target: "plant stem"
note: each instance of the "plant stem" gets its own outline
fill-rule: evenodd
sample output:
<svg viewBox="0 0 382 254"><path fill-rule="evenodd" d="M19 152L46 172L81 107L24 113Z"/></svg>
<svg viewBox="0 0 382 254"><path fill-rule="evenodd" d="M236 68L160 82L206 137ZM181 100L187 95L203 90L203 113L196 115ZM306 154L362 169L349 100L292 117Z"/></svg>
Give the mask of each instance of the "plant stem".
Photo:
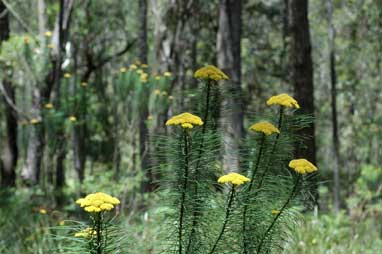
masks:
<svg viewBox="0 0 382 254"><path fill-rule="evenodd" d="M212 254L215 250L224 233L231 211L231 208L233 201L235 193L235 185L232 185L232 186L228 200L226 210L225 217L222 228L209 254Z"/></svg>
<svg viewBox="0 0 382 254"><path fill-rule="evenodd" d="M179 230L178 234L179 244L179 254L182 254L182 247L183 227L183 221L185 206L185 199L187 188L188 179L189 163L189 149L188 138L188 134L186 129L184 129L184 143L185 149L184 147L185 155L184 160L185 160L183 180L182 192L180 208L179 223Z"/></svg>
<svg viewBox="0 0 382 254"><path fill-rule="evenodd" d="M263 236L257 249L257 254L259 254L263 245L265 239L270 231L271 231L275 224L278 219L284 211L290 202L290 201L294 196L297 190L301 176L300 174L299 174L296 179L296 181L292 191L280 211L275 217L270 225L267 229Z"/></svg>
<svg viewBox="0 0 382 254"><path fill-rule="evenodd" d="M243 223L242 227L243 233L243 237L244 253L247 253L248 247L248 243L246 237L246 233L247 229L246 224L247 226L247 218L246 216L248 207L247 203L248 201L248 197L253 185L255 175L256 175L260 161L263 151L264 144L265 140L265 134L262 134L260 146L258 155L255 163L252 169L252 173L250 183L248 188L246 192L247 194L245 198L243 212Z"/></svg>
<svg viewBox="0 0 382 254"><path fill-rule="evenodd" d="M257 188L258 189L260 189L262 186L263 180L265 175L268 170L270 163L271 162L268 162L260 178L259 184ZM279 116L278 125L277 129L281 130L281 128L282 122L284 109L281 105L280 107ZM280 133L279 132L276 136L275 142L273 144L272 149L270 154L269 159L271 159L275 151L280 135Z"/></svg>
<svg viewBox="0 0 382 254"><path fill-rule="evenodd" d="M243 218L243 236L244 250L244 254L248 254L248 243L246 237L246 219L247 205L245 201L244 207ZM261 189L262 185L265 175L268 170L269 166L270 163L268 162L260 177L259 183L256 189ZM278 124L278 129L281 130L282 122L283 118L284 110L283 106L280 106ZM280 133L277 134L277 135L270 154L269 158L272 158L273 155L278 142L279 136L280 138ZM253 181L253 175L251 181L248 191L248 192L251 190ZM246 199L247 202L248 195ZM259 152L259 156L260 158L260 154ZM256 196L257 192L255 195Z"/></svg>
<svg viewBox="0 0 382 254"><path fill-rule="evenodd" d="M203 121L204 121L202 129L202 133L198 154L196 165L194 172L193 178L194 186L194 204L198 199L198 192L197 177L199 174L199 167L200 165L202 152L204 144L204 135L207 129L207 125L209 113L210 94L211 86L211 82L207 81L206 103ZM186 254L189 253L193 237L196 232L196 228L198 223L197 212L197 208L196 210L194 206L194 211L192 217L192 227L190 236L188 240L186 251Z"/></svg>
<svg viewBox="0 0 382 254"><path fill-rule="evenodd" d="M101 229L102 225L101 212L97 213L96 222L96 226L97 242L97 254L102 254L102 240Z"/></svg>

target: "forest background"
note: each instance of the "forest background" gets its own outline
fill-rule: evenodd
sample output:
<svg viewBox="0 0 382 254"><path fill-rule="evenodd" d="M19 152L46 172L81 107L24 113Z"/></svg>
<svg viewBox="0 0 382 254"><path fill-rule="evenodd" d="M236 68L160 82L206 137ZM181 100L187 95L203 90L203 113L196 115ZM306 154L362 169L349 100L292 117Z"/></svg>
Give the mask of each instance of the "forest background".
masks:
<svg viewBox="0 0 382 254"><path fill-rule="evenodd" d="M1 253L47 253L52 243L47 227L57 225L66 218L75 215L76 207L72 201L84 194L100 190L119 196L121 203L118 212L136 239L133 253L151 253L159 226L156 222L162 210L155 191L160 177L151 169L157 164L155 136L167 134L164 122L171 116L188 110L186 106L193 102L198 83L193 77L194 71L207 64L215 64L231 77L225 84L233 95L225 101L233 112L221 115L225 143L221 167L227 172L240 166L237 157L229 151L240 146L239 139L244 136L250 124L247 113L265 111L268 97L284 92L293 95L302 107L299 112L314 116L314 124L303 131L310 137L305 141L308 148L298 152L318 166L320 172L313 178L316 203L313 209L308 209L294 238L286 244L285 253L374 253L382 248L382 177L381 156L382 36L382 0L216 0L210 1L140 0L136 1L46 0L2 0L0 4L0 79L0 151L1 155L0 234Z"/></svg>

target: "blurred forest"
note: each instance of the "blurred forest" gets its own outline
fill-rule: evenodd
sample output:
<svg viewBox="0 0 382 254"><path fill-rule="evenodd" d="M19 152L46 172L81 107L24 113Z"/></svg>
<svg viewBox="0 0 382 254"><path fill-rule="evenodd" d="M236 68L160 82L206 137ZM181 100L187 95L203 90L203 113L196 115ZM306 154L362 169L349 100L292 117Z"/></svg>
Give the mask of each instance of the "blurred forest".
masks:
<svg viewBox="0 0 382 254"><path fill-rule="evenodd" d="M51 253L56 243L51 237L51 228L64 223L67 218L75 220L81 217L73 201L87 193L103 191L118 197L121 203L116 213L133 238L129 253L155 253L164 207L161 203L157 191L162 176L154 169L160 165L161 143L155 138L169 134L169 128L164 124L171 116L187 111L199 101L197 90L202 86L193 76L196 70L208 64L216 65L231 78L223 83L228 95L221 102L230 112L220 112L220 127L223 134L222 156L216 164L223 172L238 171L242 164L237 152L253 118L248 117L267 110L266 99L275 94L288 93L298 101L302 108L295 113L313 116L314 122L302 130L306 141L296 144L295 155L306 158L320 169L310 180L314 203L302 210L303 218L292 238L285 243L283 253L378 253L382 248L382 151L381 147L382 101L382 0L124 0L0 0L0 253Z"/></svg>

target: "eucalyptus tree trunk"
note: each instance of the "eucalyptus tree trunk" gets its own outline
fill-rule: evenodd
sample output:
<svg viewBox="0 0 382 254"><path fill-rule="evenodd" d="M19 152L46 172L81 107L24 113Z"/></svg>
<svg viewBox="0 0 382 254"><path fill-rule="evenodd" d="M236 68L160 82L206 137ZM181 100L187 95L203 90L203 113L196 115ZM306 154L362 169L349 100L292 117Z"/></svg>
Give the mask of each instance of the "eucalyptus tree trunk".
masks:
<svg viewBox="0 0 382 254"><path fill-rule="evenodd" d="M15 186L16 174L15 170L16 168L18 156L17 135L17 123L16 112L14 112L11 106L7 102L5 96L7 96L15 105L15 89L11 82L9 78L5 76L2 81L3 88L5 93L2 97L2 101L4 105L6 135L4 140L1 145L2 147L0 151L2 152L1 157L0 163L1 179L1 186ZM1 1L0 6L0 13L2 14L0 18L0 47L2 42L8 39L10 31L9 24L9 16L5 6ZM6 76L9 70L5 70L6 66L2 71Z"/></svg>
<svg viewBox="0 0 382 254"><path fill-rule="evenodd" d="M44 36L44 32L46 31L45 25L46 26L45 8L45 1L43 0L38 0L37 8L38 18L38 22L39 34L41 37Z"/></svg>
<svg viewBox="0 0 382 254"><path fill-rule="evenodd" d="M21 177L24 183L28 185L35 185L39 183L44 146L44 126L40 123L30 125L29 130L29 135L26 159L25 163L21 171ZM40 89L34 88L32 94L32 102L31 111L34 117L40 121L42 120L41 111L41 107L43 100L42 95Z"/></svg>
<svg viewBox="0 0 382 254"><path fill-rule="evenodd" d="M219 28L217 38L217 52L218 66L231 78L228 82L230 96L223 101L224 116L222 120L222 127L224 131L224 155L223 162L225 171L238 170L239 164L238 153L240 142L244 132L243 129L243 106L241 103L241 59L241 34L242 26L241 15L242 5L241 0L220 0L219 11Z"/></svg>
<svg viewBox="0 0 382 254"><path fill-rule="evenodd" d="M331 90L331 100L332 122L332 131L333 153L334 157L333 174L333 181L334 207L336 212L340 212L339 211L341 203L340 198L340 142L338 132L337 109L337 78L335 60L335 42L336 32L332 21L333 13L333 4L332 0L327 0L328 17L329 49L329 66L330 70Z"/></svg>
<svg viewBox="0 0 382 254"><path fill-rule="evenodd" d="M314 97L313 74L313 70L311 52L311 47L308 14L308 0L289 0L289 23L290 45L290 58L291 82L294 88L295 96L301 107L301 109L297 111L301 113L314 115ZM297 148L296 155L307 159L316 165L315 127L313 123L309 126L301 131L308 137L305 144L306 148L300 144Z"/></svg>

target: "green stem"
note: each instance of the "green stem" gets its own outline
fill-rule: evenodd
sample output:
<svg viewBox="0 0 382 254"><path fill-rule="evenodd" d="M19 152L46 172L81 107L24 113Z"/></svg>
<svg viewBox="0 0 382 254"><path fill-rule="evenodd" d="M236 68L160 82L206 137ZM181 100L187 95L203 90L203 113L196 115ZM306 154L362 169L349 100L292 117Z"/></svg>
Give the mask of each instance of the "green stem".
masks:
<svg viewBox="0 0 382 254"><path fill-rule="evenodd" d="M301 176L302 175L298 175L296 179L296 181L292 191L280 211L275 217L272 222L267 229L264 234L257 249L257 254L259 254L263 245L265 239L270 231L271 231L278 219L284 211L289 204L291 200L294 196L297 190Z"/></svg>
<svg viewBox="0 0 382 254"><path fill-rule="evenodd" d="M179 230L178 234L179 246L179 254L182 254L182 248L183 226L183 222L185 207L185 200L187 188L188 179L189 163L189 149L188 138L188 134L186 129L184 129L184 137L185 155L184 159L185 161L184 170L183 181L182 192L180 208L179 223Z"/></svg>
<svg viewBox="0 0 382 254"><path fill-rule="evenodd" d="M211 86L211 85L210 81L207 81L206 103L203 121L204 121L202 129L202 135L199 148L198 151L198 155L196 165L194 172L193 180L194 184L194 202L197 202L198 198L198 192L197 177L199 174L199 169L204 143L204 135L207 129L207 125L209 113L210 94ZM192 217L192 227L190 236L188 240L186 251L186 254L189 253L193 236L195 235L198 222L197 210L194 206L194 211Z"/></svg>
<svg viewBox="0 0 382 254"><path fill-rule="evenodd" d="M234 199L235 191L235 185L232 185L232 189L231 189L227 204L225 215L225 219L224 220L223 225L217 239L216 240L209 254L212 254L215 250L224 233L231 211L231 207Z"/></svg>
<svg viewBox="0 0 382 254"><path fill-rule="evenodd" d="M96 221L96 225L97 241L97 254L102 254L102 240L101 229L102 225L101 212L97 213Z"/></svg>
<svg viewBox="0 0 382 254"><path fill-rule="evenodd" d="M248 201L248 197L253 185L254 179L260 163L260 161L263 151L265 139L265 134L262 134L262 136L258 155L255 163L253 164L252 173L249 186L246 192L247 194L244 203L243 218L242 227L243 233L243 237L244 253L248 253L248 242L246 237L247 227L247 219Z"/></svg>
<svg viewBox="0 0 382 254"><path fill-rule="evenodd" d="M266 173L267 172L270 165L270 161L269 161L266 166L260 178L259 184L257 188L258 189L260 189L262 186L263 180ZM282 122L284 109L281 105L280 107L279 116L278 125L277 129L281 130L281 128ZM269 159L271 159L275 151L280 135L280 133L278 133L276 137L275 141L273 144L272 149L270 154Z"/></svg>

